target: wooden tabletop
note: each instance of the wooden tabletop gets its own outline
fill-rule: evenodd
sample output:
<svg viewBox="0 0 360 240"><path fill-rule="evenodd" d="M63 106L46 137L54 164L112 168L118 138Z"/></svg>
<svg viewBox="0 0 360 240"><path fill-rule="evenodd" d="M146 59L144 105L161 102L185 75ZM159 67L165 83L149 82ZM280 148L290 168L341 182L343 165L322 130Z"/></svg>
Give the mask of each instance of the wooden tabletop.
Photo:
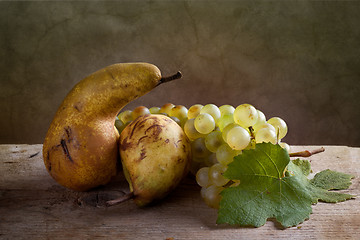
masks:
<svg viewBox="0 0 360 240"><path fill-rule="evenodd" d="M268 221L264 226L257 228L243 228L216 224L217 211L206 206L200 196L199 188L192 178L188 178L168 197L163 201L153 206L145 208L139 208L131 201L108 208L103 206L104 201L122 195L122 191L127 191L127 184L121 175L108 186L84 193L80 193L65 189L56 183L49 175L44 166L41 153L42 145L37 145L0 145L0 239L165 239L295 239L360 239L360 202L359 198L335 204L319 203L313 206L313 213L308 220L296 227L281 229L275 221ZM315 172L328 169L344 172L355 176L349 189L342 192L360 196L360 148L355 148L340 146L325 146L325 152L308 157ZM294 146L292 151L311 150L320 146Z"/></svg>

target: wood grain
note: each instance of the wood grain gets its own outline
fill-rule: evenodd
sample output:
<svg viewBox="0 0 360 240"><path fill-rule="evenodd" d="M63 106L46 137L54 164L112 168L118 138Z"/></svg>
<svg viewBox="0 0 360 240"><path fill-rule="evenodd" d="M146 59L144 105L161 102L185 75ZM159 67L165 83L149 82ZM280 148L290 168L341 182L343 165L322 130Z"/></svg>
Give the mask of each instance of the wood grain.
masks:
<svg viewBox="0 0 360 240"><path fill-rule="evenodd" d="M139 208L131 201L109 208L104 207L104 201L121 195L128 191L126 181L120 176L107 186L84 193L75 192L64 188L57 184L49 175L44 167L41 153L42 145L0 145L0 239L131 239L305 239L360 239L360 202L358 198L337 204L319 203L313 206L313 213L308 220L296 227L281 229L275 221L268 221L265 226L258 228L243 228L220 225L216 225L217 211L207 207L201 199L198 187L192 178L188 178L168 197L163 201L148 208ZM350 188L344 192L356 195L360 195L360 148L353 148L341 146L325 146L325 152L310 157L314 172L326 169L330 169L340 171L354 175L353 183ZM316 149L318 146L294 146L293 151L309 150Z"/></svg>

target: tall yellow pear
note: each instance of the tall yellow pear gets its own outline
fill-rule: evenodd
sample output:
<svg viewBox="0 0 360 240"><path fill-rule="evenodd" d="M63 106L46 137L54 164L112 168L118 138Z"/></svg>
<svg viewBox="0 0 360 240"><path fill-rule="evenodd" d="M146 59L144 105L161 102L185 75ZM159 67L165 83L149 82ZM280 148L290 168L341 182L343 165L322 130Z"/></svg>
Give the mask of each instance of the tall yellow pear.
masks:
<svg viewBox="0 0 360 240"><path fill-rule="evenodd" d="M51 176L60 184L68 188L78 191L85 191L107 183L116 175L119 162L118 143L119 135L114 125L117 114L129 102L145 94L160 84L181 77L180 72L170 77L163 78L159 69L154 65L147 63L117 63L99 70L79 82L67 95L58 109L50 125L43 144L43 155L45 166Z"/></svg>

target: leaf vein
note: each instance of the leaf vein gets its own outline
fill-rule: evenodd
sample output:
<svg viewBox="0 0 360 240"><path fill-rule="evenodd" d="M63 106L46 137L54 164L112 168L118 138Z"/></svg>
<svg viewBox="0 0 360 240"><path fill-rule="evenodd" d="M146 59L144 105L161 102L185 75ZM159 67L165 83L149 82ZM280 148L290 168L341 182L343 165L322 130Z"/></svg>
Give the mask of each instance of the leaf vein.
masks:
<svg viewBox="0 0 360 240"><path fill-rule="evenodd" d="M278 178L282 177L281 176L281 174L279 170L277 165L267 152L264 152L264 153L270 161L274 166L278 174Z"/></svg>

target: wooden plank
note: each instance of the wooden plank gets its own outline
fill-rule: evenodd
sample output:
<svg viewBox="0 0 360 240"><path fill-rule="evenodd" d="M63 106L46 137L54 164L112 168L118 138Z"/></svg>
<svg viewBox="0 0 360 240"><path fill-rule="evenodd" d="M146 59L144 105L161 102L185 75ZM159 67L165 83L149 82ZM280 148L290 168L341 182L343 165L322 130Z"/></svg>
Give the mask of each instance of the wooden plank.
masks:
<svg viewBox="0 0 360 240"><path fill-rule="evenodd" d="M107 186L85 193L73 192L58 185L48 174L43 164L41 151L42 145L0 145L0 239L95 239L99 238L114 239L266 239L359 239L360 231L360 202L358 198L348 201L336 204L319 203L313 207L313 213L308 220L296 227L281 230L276 222L268 221L265 226L258 228L243 228L216 225L216 210L207 207L200 197L199 188L191 178L187 178L170 196L160 203L146 208L139 208L131 201L109 208L101 206L105 200L121 195L123 191L127 191L127 184L121 175ZM349 190L343 191L356 195L360 195L360 148L354 148L339 146L325 146L325 152L310 157L314 172L329 168L330 169L345 172L356 176ZM317 148L316 146L294 146L293 151L310 150Z"/></svg>

